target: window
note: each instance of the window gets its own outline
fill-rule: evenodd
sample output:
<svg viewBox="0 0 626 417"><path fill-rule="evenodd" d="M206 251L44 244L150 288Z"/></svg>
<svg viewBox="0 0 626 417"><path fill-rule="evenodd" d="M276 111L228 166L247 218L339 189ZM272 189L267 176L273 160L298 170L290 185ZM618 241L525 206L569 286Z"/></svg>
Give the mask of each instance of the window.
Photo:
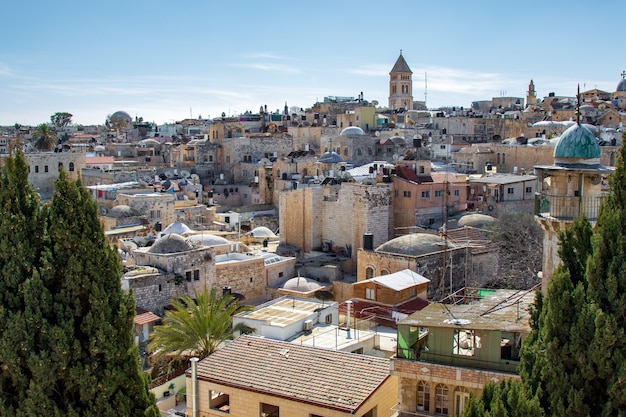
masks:
<svg viewBox="0 0 626 417"><path fill-rule="evenodd" d="M429 384L424 381L419 381L417 388L417 411L430 411L430 388Z"/></svg>
<svg viewBox="0 0 626 417"><path fill-rule="evenodd" d="M373 288L366 288L366 295L365 293L366 299L372 300L375 300L375 289Z"/></svg>
<svg viewBox="0 0 626 417"><path fill-rule="evenodd" d="M476 348L481 348L481 338L475 335L475 331L471 330L464 329L454 330L453 347L453 355L469 356L473 356Z"/></svg>
<svg viewBox="0 0 626 417"><path fill-rule="evenodd" d="M153 219L157 219L161 217L160 210L151 210L150 213L150 217Z"/></svg>
<svg viewBox="0 0 626 417"><path fill-rule="evenodd" d="M448 415L448 387L442 384L438 384L436 387L435 398L435 413L443 414Z"/></svg>
<svg viewBox="0 0 626 417"><path fill-rule="evenodd" d="M44 166L44 171L45 173L49 172L49 169L47 165Z"/></svg>
<svg viewBox="0 0 626 417"><path fill-rule="evenodd" d="M260 417L278 417L280 416L279 407L277 406L272 405L264 403L260 403Z"/></svg>
<svg viewBox="0 0 626 417"><path fill-rule="evenodd" d="M371 267L367 267L366 270L366 279L370 279L373 278L374 273L374 269Z"/></svg>
<svg viewBox="0 0 626 417"><path fill-rule="evenodd" d="M332 318L333 318L332 314L329 314L325 316L325 323L328 324L332 324Z"/></svg>
<svg viewBox="0 0 626 417"><path fill-rule="evenodd" d="M514 188L512 187L508 187L507 190L507 194L511 195L514 194Z"/></svg>
<svg viewBox="0 0 626 417"><path fill-rule="evenodd" d="M213 162L213 155L209 155L208 157L208 161L211 162Z"/></svg>
<svg viewBox="0 0 626 417"><path fill-rule="evenodd" d="M463 413L469 399L469 393L467 389L463 387L460 387L455 390L455 416L461 416Z"/></svg>
<svg viewBox="0 0 626 417"><path fill-rule="evenodd" d="M349 152L348 147L344 147L344 156L347 156Z"/></svg>
<svg viewBox="0 0 626 417"><path fill-rule="evenodd" d="M200 279L200 271L198 270L194 270L193 273L193 277L194 281L199 281Z"/></svg>
<svg viewBox="0 0 626 417"><path fill-rule="evenodd" d="M161 292L162 290L162 286L160 283L158 286L158 291Z"/></svg>
<svg viewBox="0 0 626 417"><path fill-rule="evenodd" d="M230 408L229 395L221 392L210 390L209 395L209 407L212 409L221 411L226 413L230 413Z"/></svg>
<svg viewBox="0 0 626 417"><path fill-rule="evenodd" d="M435 197L438 198L442 198L443 196L443 190L435 190Z"/></svg>
<svg viewBox="0 0 626 417"><path fill-rule="evenodd" d="M186 271L186 280L187 282L191 282L192 276L192 272L190 271Z"/></svg>
<svg viewBox="0 0 626 417"><path fill-rule="evenodd" d="M62 162L59 162L58 165L58 170L61 171L64 167Z"/></svg>
<svg viewBox="0 0 626 417"><path fill-rule="evenodd" d="M367 413L363 414L363 417L377 417L377 407L374 407L374 408L368 411Z"/></svg>
<svg viewBox="0 0 626 417"><path fill-rule="evenodd" d="M283 272L279 272L278 274L279 278L282 278L283 276Z"/></svg>
<svg viewBox="0 0 626 417"><path fill-rule="evenodd" d="M422 191L421 194L422 198L430 198L430 191Z"/></svg>
<svg viewBox="0 0 626 417"><path fill-rule="evenodd" d="M35 166L35 173L38 173L39 171L39 167L37 166Z"/></svg>
<svg viewBox="0 0 626 417"><path fill-rule="evenodd" d="M408 198L412 197L411 196L411 191L409 191L405 190L404 192L403 190L403 197Z"/></svg>
<svg viewBox="0 0 626 417"><path fill-rule="evenodd" d="M460 195L460 191L459 189L455 189L454 191L454 195L455 197L459 197Z"/></svg>
<svg viewBox="0 0 626 417"><path fill-rule="evenodd" d="M394 190L394 197L398 197L398 190L396 190L398 189Z"/></svg>
<svg viewBox="0 0 626 417"><path fill-rule="evenodd" d="M532 186L528 187L526 187L525 190L526 193L530 193L534 192L532 190Z"/></svg>
<svg viewBox="0 0 626 417"><path fill-rule="evenodd" d="M73 162L70 162L69 165L69 170L70 172L74 172L75 170L75 166Z"/></svg>

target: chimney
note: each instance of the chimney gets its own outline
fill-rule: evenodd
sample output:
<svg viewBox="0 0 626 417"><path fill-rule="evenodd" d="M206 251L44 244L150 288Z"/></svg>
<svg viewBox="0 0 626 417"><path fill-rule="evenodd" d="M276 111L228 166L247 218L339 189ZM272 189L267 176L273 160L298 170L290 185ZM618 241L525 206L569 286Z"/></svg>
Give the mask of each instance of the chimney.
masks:
<svg viewBox="0 0 626 417"><path fill-rule="evenodd" d="M191 417L198 417L197 398L198 385L197 380L197 364L199 360L196 356L190 359L191 364L191 368L192 374L191 372L192 404L192 412Z"/></svg>

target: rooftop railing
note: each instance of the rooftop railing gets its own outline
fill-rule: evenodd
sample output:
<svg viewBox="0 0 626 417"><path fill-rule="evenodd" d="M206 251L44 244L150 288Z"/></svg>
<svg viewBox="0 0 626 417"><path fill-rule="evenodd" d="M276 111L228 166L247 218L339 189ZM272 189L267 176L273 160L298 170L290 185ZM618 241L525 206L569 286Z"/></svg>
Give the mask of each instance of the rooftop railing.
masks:
<svg viewBox="0 0 626 417"><path fill-rule="evenodd" d="M570 196L554 195L542 193L535 193L535 215L545 218L549 218L561 220L573 220L584 215L591 221L597 220L600 206L606 195L594 196Z"/></svg>

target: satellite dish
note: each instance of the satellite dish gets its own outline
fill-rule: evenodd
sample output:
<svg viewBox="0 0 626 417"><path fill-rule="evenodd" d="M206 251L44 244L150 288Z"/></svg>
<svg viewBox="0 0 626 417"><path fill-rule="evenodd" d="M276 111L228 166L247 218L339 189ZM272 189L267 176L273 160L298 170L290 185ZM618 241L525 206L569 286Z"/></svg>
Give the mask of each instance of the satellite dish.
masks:
<svg viewBox="0 0 626 417"><path fill-rule="evenodd" d="M376 107L377 105L378 107L379 102L376 100L374 100L370 103L372 103L372 105Z"/></svg>
<svg viewBox="0 0 626 417"><path fill-rule="evenodd" d="M170 170L166 170L165 172L164 170L164 175L168 178L172 177L174 175L172 171Z"/></svg>
<svg viewBox="0 0 626 417"><path fill-rule="evenodd" d="M180 176L184 178L190 178L190 172L186 170L181 170L180 172Z"/></svg>

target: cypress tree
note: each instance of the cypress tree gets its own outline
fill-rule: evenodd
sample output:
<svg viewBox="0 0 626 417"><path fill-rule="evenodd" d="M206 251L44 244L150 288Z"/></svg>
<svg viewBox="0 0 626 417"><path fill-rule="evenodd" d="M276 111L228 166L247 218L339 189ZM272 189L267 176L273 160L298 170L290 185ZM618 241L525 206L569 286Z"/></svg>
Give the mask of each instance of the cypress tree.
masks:
<svg viewBox="0 0 626 417"><path fill-rule="evenodd" d="M579 219L561 236L559 254L563 262L555 272L545 297L539 297L531 321L532 333L526 338L522 351L520 373L530 395L537 395L547 416L626 416L626 338L624 332L626 324L626 183L625 150L622 146L617 159L616 170L609 180L609 194L602 204L594 231L586 219Z"/></svg>
<svg viewBox="0 0 626 417"><path fill-rule="evenodd" d="M35 415L72 416L158 416L154 397L148 392L147 377L140 369L137 349L133 342L132 321L135 313L132 295L123 293L120 284L122 272L120 261L115 251L107 243L97 216L97 206L79 181L70 181L63 171L55 185L55 194L50 205L33 216L44 229L40 247L32 257L37 268L29 274L25 273L18 299L22 304L18 306L14 315L14 342L24 337L26 348L19 358L21 372L18 378L9 373L6 379L4 374L12 370L13 366L0 367L0 378L3 382L3 391L8 388L12 399L0 403L0 415L30 416ZM1 355L6 355L9 347L2 345ZM18 331L24 329L32 333L32 338ZM11 365L1 356L0 364ZM28 382L18 384L14 381Z"/></svg>

